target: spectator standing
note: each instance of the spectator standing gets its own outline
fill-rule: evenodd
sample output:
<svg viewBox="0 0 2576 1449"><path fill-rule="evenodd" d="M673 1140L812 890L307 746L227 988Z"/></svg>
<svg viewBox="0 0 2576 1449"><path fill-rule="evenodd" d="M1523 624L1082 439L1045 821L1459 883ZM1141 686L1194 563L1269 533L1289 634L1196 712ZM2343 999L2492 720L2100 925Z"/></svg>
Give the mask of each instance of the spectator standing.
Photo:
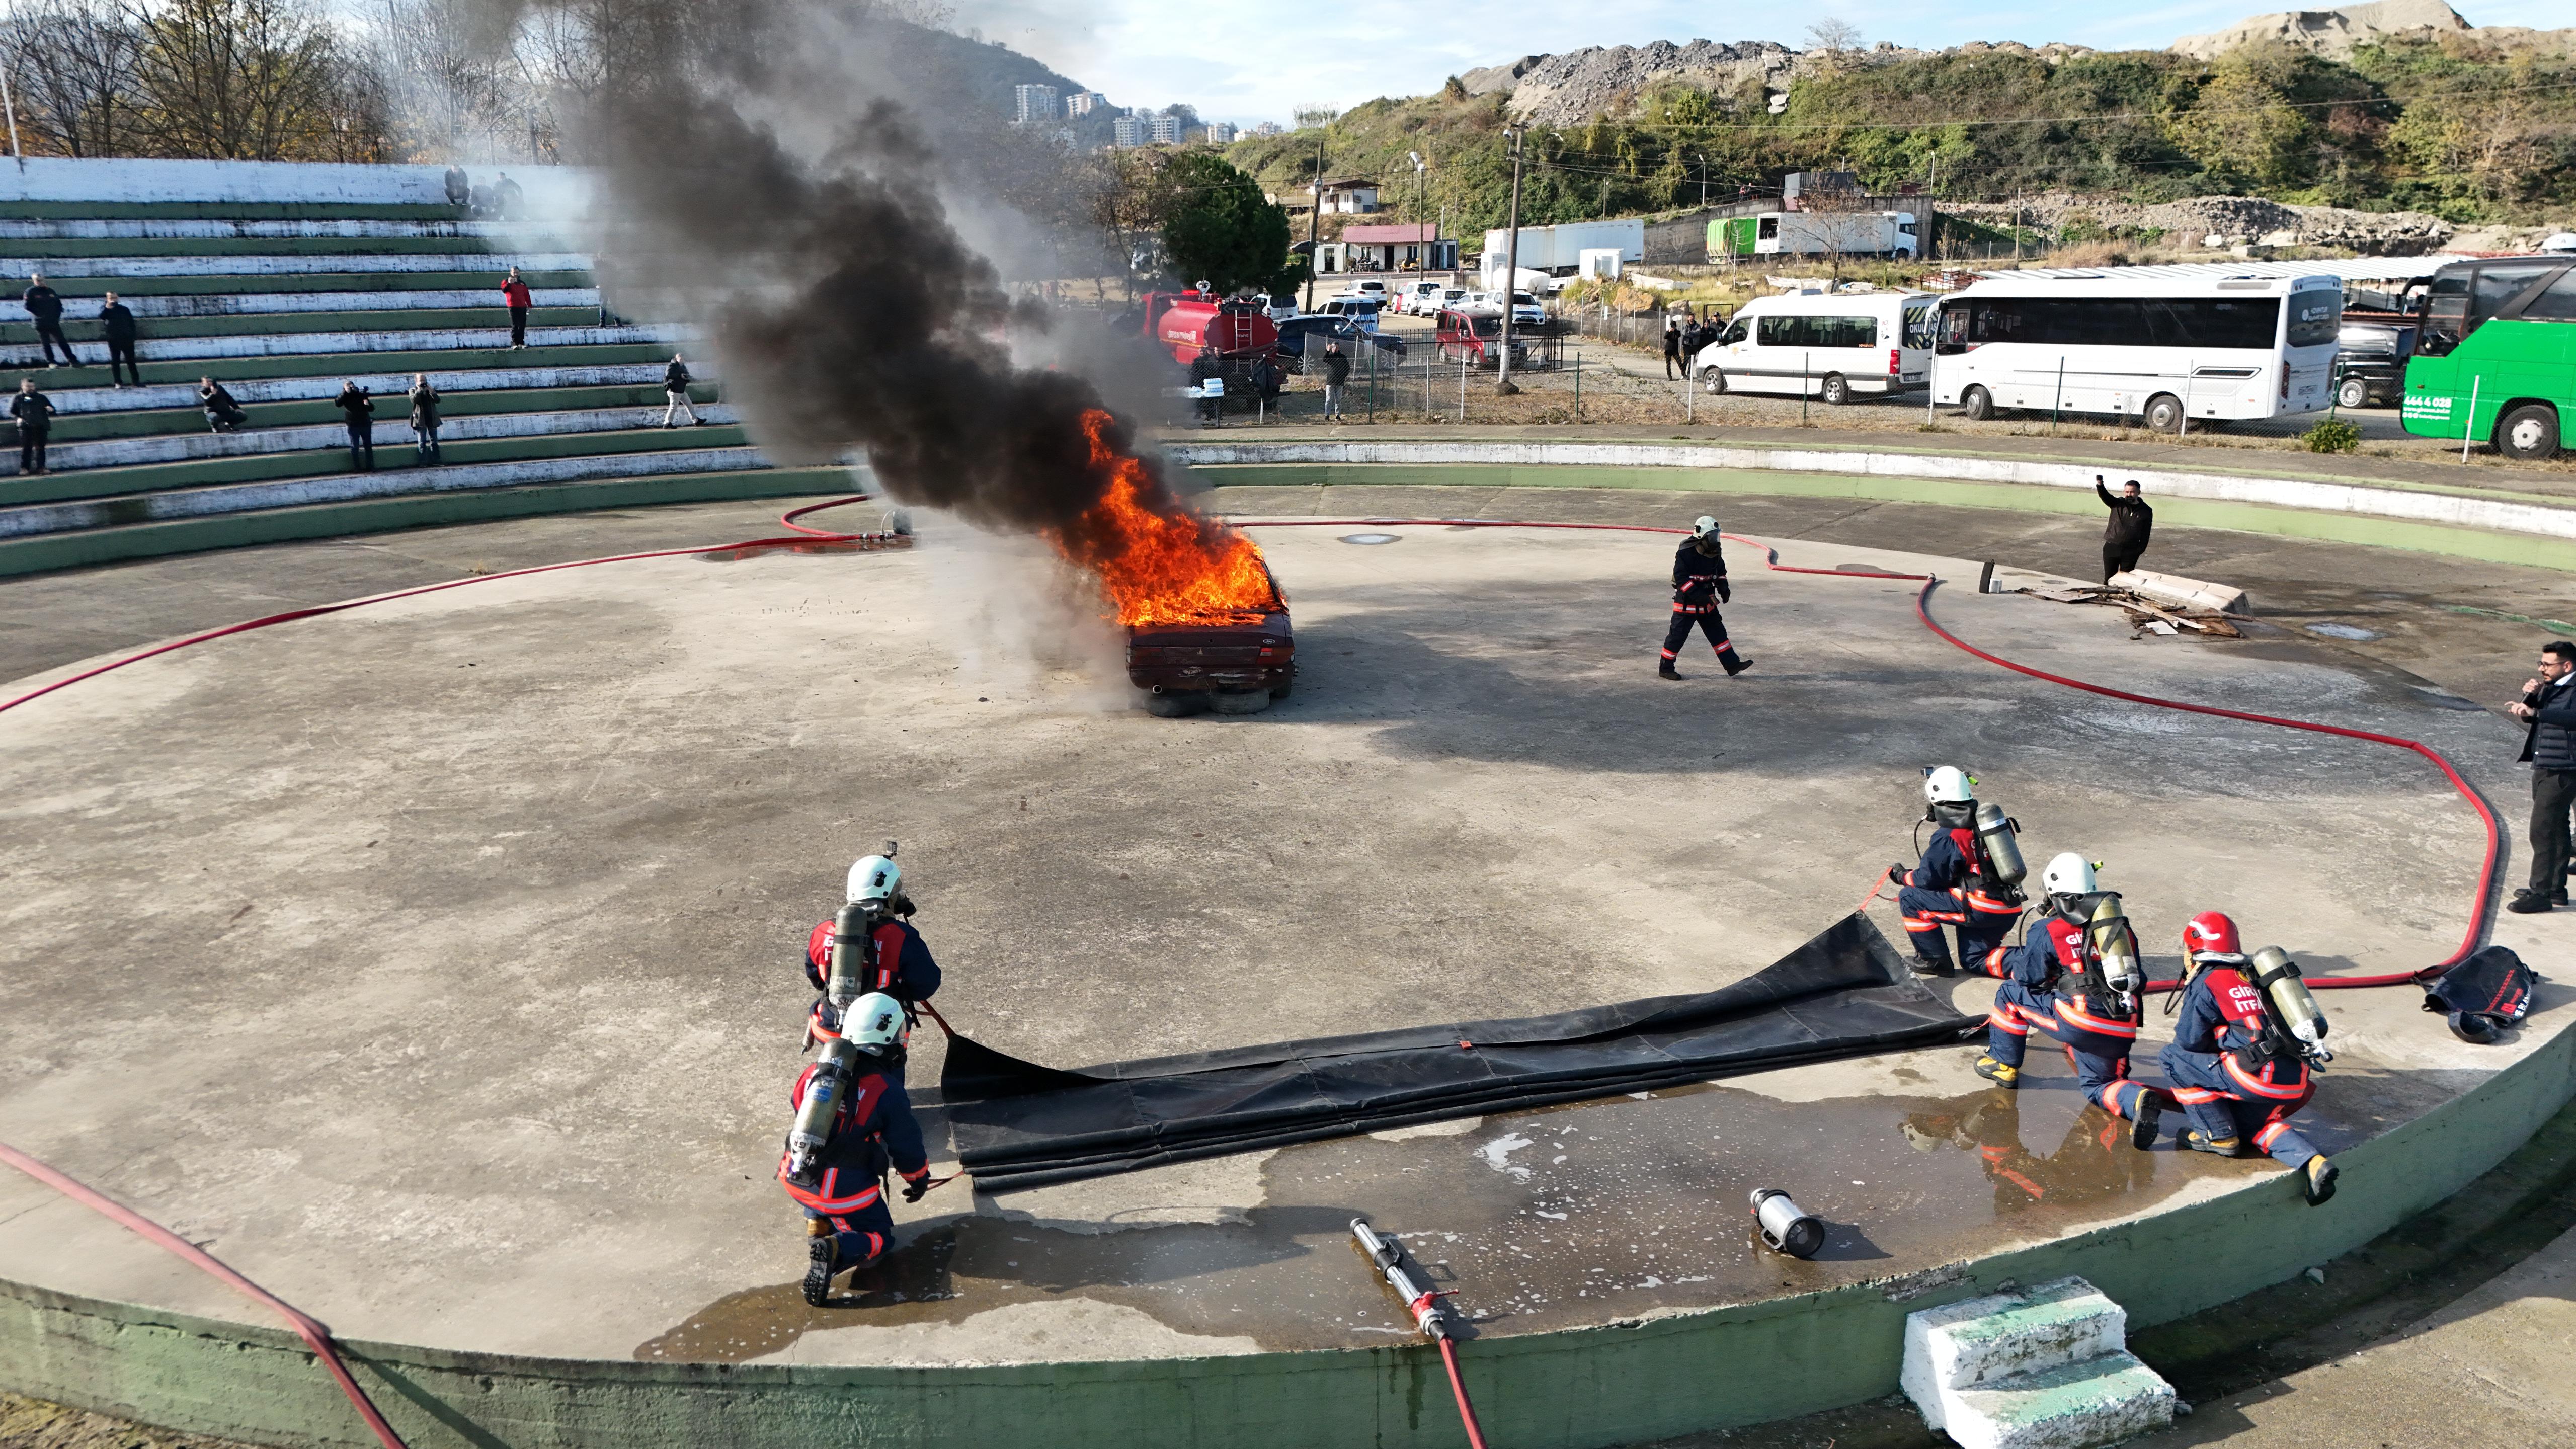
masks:
<svg viewBox="0 0 2576 1449"><path fill-rule="evenodd" d="M1351 368L1351 358L1340 350L1338 341L1328 341L1323 358L1325 382L1324 392L1325 419L1338 419L1342 417L1343 394Z"/></svg>
<svg viewBox="0 0 2576 1449"><path fill-rule="evenodd" d="M424 373L415 373L408 395L410 406L409 422L415 434L415 465L435 465L441 461L438 431L440 424L440 396Z"/></svg>
<svg viewBox="0 0 2576 1449"><path fill-rule="evenodd" d="M2152 526L2153 509L2142 500L2140 484L2135 480L2125 482L2121 496L2115 498L2108 490L2101 474L2096 476L2097 495L2110 512L2103 543L2103 568L2106 583L2116 573L2134 570L2148 545Z"/></svg>
<svg viewBox="0 0 2576 1449"><path fill-rule="evenodd" d="M247 414L228 391L209 377L201 376L198 393L211 430L216 433L237 432L247 420Z"/></svg>
<svg viewBox="0 0 2576 1449"><path fill-rule="evenodd" d="M527 321L532 302L531 291L520 275L519 268L512 266L501 290L509 312L511 335L510 347L515 350L526 346Z"/></svg>
<svg viewBox="0 0 2576 1449"><path fill-rule="evenodd" d="M136 356L137 324L133 312L121 302L117 292L105 292L100 319L110 362L112 387L121 388L127 384L118 380L120 361L125 375L132 378L134 386L141 386Z"/></svg>
<svg viewBox="0 0 2576 1449"><path fill-rule="evenodd" d="M1690 376L1693 363L1705 343L1705 331L1698 318L1694 315L1682 330L1681 372L1686 379Z"/></svg>
<svg viewBox="0 0 2576 1449"><path fill-rule="evenodd" d="M1222 362L1213 345L1203 345L1191 364L1189 374L1193 386L1202 394L1198 400L1198 413L1202 425L1213 425L1221 422L1222 392L1212 397L1204 395L1208 385L1213 381L1221 385L1223 374Z"/></svg>
<svg viewBox="0 0 2576 1449"><path fill-rule="evenodd" d="M2508 711L2529 726L2519 759L2533 766L2533 811L2528 829L2532 856L2528 885L2505 906L2508 911L2526 915L2568 905L2567 878L2571 855L2571 812L2576 810L2576 643L2554 640L2541 646L2536 677L2525 682L2522 699Z"/></svg>
<svg viewBox="0 0 2576 1449"><path fill-rule="evenodd" d="M666 410L662 426L667 429L676 427L678 414L686 413L691 426L701 425L701 420L695 412L688 391L693 379L682 355L676 352L666 368L665 378Z"/></svg>
<svg viewBox="0 0 2576 1449"><path fill-rule="evenodd" d="M344 387L334 400L334 405L343 412L353 471L374 471L372 436L373 420L371 395L353 380L344 380Z"/></svg>
<svg viewBox="0 0 2576 1449"><path fill-rule="evenodd" d="M1261 415L1266 418L1274 418L1278 415L1280 397L1285 384L1285 373L1274 354L1265 356L1257 365L1251 380L1260 399Z"/></svg>
<svg viewBox="0 0 2576 1449"><path fill-rule="evenodd" d="M46 449L51 420L56 410L49 397L37 390L31 378L22 378L17 395L12 399L10 410L19 428L20 454L19 471L21 475L42 474L47 471Z"/></svg>
<svg viewBox="0 0 2576 1449"><path fill-rule="evenodd" d="M41 273L32 273L29 285L22 294L22 304L33 320L46 366L54 367L53 348L60 345L64 365L78 366L77 359L60 325L64 304L59 294L44 282Z"/></svg>
<svg viewBox="0 0 2576 1449"><path fill-rule="evenodd" d="M515 220L520 214L523 193L521 187L504 173L499 173L494 190L494 203L500 219Z"/></svg>
<svg viewBox="0 0 2576 1449"><path fill-rule="evenodd" d="M1662 340L1663 355L1667 379L1672 379L1675 374L1675 365L1681 355L1682 337L1678 320L1668 316Z"/></svg>
<svg viewBox="0 0 2576 1449"><path fill-rule="evenodd" d="M469 207L471 200L471 186L467 174L461 166L451 165L444 173L444 190L449 204L460 209Z"/></svg>

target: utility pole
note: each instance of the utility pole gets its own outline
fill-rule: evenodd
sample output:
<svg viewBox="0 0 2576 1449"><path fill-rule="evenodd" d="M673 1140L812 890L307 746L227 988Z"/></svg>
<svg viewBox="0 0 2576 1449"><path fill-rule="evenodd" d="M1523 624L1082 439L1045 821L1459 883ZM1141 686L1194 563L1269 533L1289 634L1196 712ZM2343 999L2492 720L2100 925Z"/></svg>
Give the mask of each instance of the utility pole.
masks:
<svg viewBox="0 0 2576 1449"><path fill-rule="evenodd" d="M1509 373L1513 341L1517 265L1518 219L1522 185L1524 127L1508 130L1512 142L1513 180L1509 207L1506 270L1502 292L1502 324L1498 362L1497 395L1516 395L1519 390L1510 380Z"/></svg>
<svg viewBox="0 0 2576 1449"><path fill-rule="evenodd" d="M1699 156L1701 173L1700 196L1700 206L1704 210L1707 205L1708 176L1707 171L1708 161L1703 151Z"/></svg>
<svg viewBox="0 0 2576 1449"><path fill-rule="evenodd" d="M1315 283L1319 264L1319 233L1323 177L1325 162L1325 124L1318 121L1318 145L1315 178L1311 194L1309 245L1309 279L1306 285L1303 311L1313 312Z"/></svg>
<svg viewBox="0 0 2576 1449"><path fill-rule="evenodd" d="M22 172L25 166L25 159L20 146L18 129L14 118L14 100L7 83L5 71L0 71L0 106L6 109L11 152Z"/></svg>
<svg viewBox="0 0 2576 1449"><path fill-rule="evenodd" d="M1430 241L1420 236L1426 208L1425 195L1425 180L1427 164L1418 152L1409 152L1408 156L1417 174L1417 199L1416 212L1417 240L1420 244L1417 249L1417 277L1427 276L1431 269L1429 265L1431 253Z"/></svg>

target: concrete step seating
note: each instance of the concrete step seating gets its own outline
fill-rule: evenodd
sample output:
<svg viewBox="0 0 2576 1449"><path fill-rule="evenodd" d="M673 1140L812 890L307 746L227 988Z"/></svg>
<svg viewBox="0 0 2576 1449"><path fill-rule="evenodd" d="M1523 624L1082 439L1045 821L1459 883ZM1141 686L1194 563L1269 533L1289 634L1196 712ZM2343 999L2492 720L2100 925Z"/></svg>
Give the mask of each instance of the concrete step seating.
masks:
<svg viewBox="0 0 2576 1449"><path fill-rule="evenodd" d="M2125 1310L2080 1278L2068 1278L1909 1314L1900 1384L1931 1426L1965 1449L2098 1449L2170 1424L2178 1405L2173 1387L2125 1349Z"/></svg>
<svg viewBox="0 0 2576 1449"><path fill-rule="evenodd" d="M57 406L44 475L19 474L14 423L0 442L0 573L207 546L207 520L227 519L221 543L476 517L451 500L473 494L510 495L483 506L513 512L826 490L846 484L840 468L770 475L707 368L692 358L699 426L663 429L662 367L687 334L674 324L624 319L603 303L590 258L539 226L467 220L446 206L396 197L435 195L389 166L381 200L351 199L345 181L315 181L335 199L275 199L277 167L257 179L263 200L0 199L0 389L31 375ZM35 269L66 298L65 326L81 365L42 367L31 323L13 299ZM111 387L96 311L111 289L138 315L142 386ZM376 394L376 470L352 472L335 396L348 378ZM405 395L414 372L427 372L442 394L441 464L416 466ZM535 292L527 347L511 349L498 286L513 264ZM195 396L199 376L219 379L249 415L241 431L213 433ZM210 195L241 192L239 163L155 163L205 169Z"/></svg>

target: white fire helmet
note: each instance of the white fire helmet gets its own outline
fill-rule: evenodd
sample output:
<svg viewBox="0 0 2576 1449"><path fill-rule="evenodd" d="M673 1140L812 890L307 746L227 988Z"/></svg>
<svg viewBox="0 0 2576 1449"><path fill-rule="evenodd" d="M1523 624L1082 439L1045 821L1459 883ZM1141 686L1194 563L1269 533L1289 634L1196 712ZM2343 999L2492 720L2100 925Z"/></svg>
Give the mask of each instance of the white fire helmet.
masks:
<svg viewBox="0 0 2576 1449"><path fill-rule="evenodd" d="M1694 538L1705 539L1717 535L1719 531L1717 520L1712 516L1703 515L1695 520L1692 531Z"/></svg>
<svg viewBox="0 0 2576 1449"><path fill-rule="evenodd" d="M1945 765L1927 770L1924 788L1926 800L1932 804L1950 803L1966 803L1973 800L1973 789L1976 779L1957 767Z"/></svg>
<svg viewBox="0 0 2576 1449"><path fill-rule="evenodd" d="M2051 859L2043 871L2042 882L2044 891L2051 897L2094 894L2098 890L2094 865L2075 852L2062 852Z"/></svg>
<svg viewBox="0 0 2576 1449"><path fill-rule="evenodd" d="M907 1045L910 1027L901 1003L885 993L870 993L860 997L847 1008L843 1016L841 1033L843 1040L862 1050L879 1050L890 1046L899 1047Z"/></svg>
<svg viewBox="0 0 2576 1449"><path fill-rule="evenodd" d="M888 905L899 895L901 880L899 868L894 861L883 855L871 855L861 858L853 864L847 877L846 900L852 903L876 902Z"/></svg>

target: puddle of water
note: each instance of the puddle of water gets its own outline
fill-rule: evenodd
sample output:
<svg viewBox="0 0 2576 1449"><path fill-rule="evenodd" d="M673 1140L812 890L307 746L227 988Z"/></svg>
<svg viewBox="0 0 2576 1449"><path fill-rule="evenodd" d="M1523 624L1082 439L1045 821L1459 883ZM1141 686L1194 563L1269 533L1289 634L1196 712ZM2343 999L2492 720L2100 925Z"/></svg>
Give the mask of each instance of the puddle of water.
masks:
<svg viewBox="0 0 2576 1449"><path fill-rule="evenodd" d="M2383 637L2380 633L2367 629L2335 622L2321 622L2305 625L2305 631L2320 636L2356 642L2375 640Z"/></svg>

